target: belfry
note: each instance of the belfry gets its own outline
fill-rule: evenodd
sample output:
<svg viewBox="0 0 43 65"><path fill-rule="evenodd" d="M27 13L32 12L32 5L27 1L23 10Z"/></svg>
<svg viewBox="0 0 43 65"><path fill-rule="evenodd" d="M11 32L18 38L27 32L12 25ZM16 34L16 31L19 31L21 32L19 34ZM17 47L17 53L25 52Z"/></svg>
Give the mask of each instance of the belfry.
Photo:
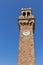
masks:
<svg viewBox="0 0 43 65"><path fill-rule="evenodd" d="M21 14L18 18L18 21L20 32L19 47L18 52L18 65L35 65L35 60L34 47L34 36L33 38L34 33L35 19L33 15L32 14L32 9L30 8L22 8L21 10Z"/></svg>

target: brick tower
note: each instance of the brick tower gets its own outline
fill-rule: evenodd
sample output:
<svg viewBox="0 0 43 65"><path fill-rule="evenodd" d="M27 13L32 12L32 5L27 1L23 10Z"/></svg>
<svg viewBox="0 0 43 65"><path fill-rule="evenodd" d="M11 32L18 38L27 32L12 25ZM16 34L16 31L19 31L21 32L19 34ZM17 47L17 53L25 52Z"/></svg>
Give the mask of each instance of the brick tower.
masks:
<svg viewBox="0 0 43 65"><path fill-rule="evenodd" d="M34 40L33 36L34 32L34 24L35 24L34 20L34 16L32 14L32 9L30 8L22 8L21 11L21 16L19 16L18 21L20 32L20 36L19 47L18 60L18 65L35 65L35 61L34 50Z"/></svg>

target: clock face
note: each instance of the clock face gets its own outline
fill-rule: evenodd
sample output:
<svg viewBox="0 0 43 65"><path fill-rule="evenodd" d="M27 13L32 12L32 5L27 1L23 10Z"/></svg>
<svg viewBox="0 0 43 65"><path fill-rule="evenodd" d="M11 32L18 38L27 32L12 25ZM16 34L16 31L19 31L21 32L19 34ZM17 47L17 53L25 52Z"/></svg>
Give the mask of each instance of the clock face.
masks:
<svg viewBox="0 0 43 65"><path fill-rule="evenodd" d="M24 32L23 30L23 35L26 36L30 35L30 31L29 30L25 30Z"/></svg>

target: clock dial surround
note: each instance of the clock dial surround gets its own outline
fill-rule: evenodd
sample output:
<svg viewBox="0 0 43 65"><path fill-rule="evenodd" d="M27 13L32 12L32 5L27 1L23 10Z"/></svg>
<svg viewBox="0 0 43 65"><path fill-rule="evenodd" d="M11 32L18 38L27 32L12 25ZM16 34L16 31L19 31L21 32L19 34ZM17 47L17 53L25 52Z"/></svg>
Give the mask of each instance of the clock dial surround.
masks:
<svg viewBox="0 0 43 65"><path fill-rule="evenodd" d="M24 30L23 33L24 36L29 36L30 35L30 31L28 30Z"/></svg>

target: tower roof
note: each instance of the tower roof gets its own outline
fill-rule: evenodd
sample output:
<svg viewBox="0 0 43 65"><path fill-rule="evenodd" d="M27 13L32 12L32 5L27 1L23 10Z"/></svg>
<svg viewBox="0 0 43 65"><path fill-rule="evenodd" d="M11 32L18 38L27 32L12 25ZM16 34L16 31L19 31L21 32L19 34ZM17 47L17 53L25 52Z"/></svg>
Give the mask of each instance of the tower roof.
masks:
<svg viewBox="0 0 43 65"><path fill-rule="evenodd" d="M34 16L32 14L32 9L30 8L22 8L21 10L21 14L18 19L19 20L28 20L33 19L34 21Z"/></svg>
<svg viewBox="0 0 43 65"><path fill-rule="evenodd" d="M32 11L32 9L30 8L22 8L21 11L29 11L27 10Z"/></svg>

